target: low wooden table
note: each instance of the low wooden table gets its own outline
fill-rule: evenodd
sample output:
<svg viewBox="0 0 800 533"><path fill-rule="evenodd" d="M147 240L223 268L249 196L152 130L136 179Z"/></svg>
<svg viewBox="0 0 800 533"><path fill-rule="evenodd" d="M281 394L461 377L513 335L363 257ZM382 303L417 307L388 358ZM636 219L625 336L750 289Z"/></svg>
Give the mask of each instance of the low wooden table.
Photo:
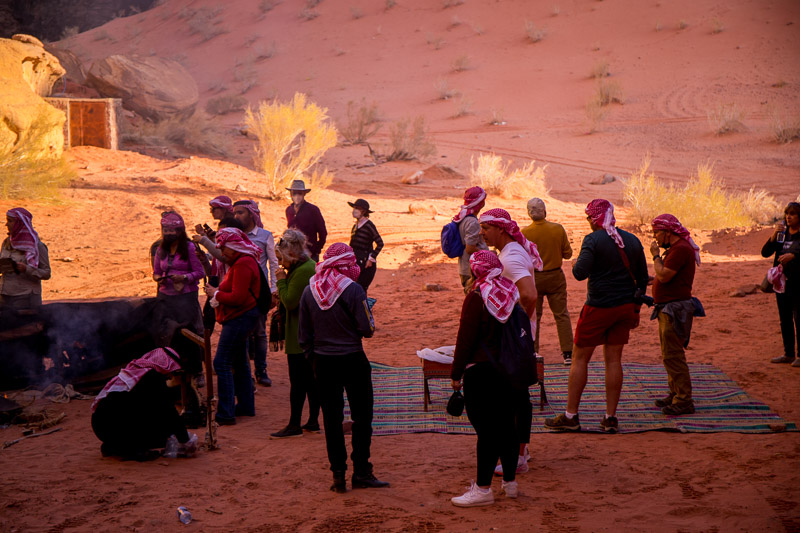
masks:
<svg viewBox="0 0 800 533"><path fill-rule="evenodd" d="M428 381L431 378L437 378L450 380L452 364L448 364L431 361L423 358L422 365L424 380L424 411L428 412L428 407L431 402ZM540 411L543 410L543 406L548 403L547 400L544 382L544 360L542 356L537 356L536 360L537 364L537 374L539 378L540 395Z"/></svg>

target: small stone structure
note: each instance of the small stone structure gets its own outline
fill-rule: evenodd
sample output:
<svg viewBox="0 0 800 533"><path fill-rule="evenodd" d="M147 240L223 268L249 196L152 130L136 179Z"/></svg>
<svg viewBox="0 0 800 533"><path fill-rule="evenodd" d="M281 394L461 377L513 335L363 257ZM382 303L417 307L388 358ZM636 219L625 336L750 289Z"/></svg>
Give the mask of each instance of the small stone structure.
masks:
<svg viewBox="0 0 800 533"><path fill-rule="evenodd" d="M121 115L121 99L111 98L57 98L53 97L45 99L48 103L66 114L66 121L64 125L64 147L83 146L94 146L114 150L118 150L118 120Z"/></svg>

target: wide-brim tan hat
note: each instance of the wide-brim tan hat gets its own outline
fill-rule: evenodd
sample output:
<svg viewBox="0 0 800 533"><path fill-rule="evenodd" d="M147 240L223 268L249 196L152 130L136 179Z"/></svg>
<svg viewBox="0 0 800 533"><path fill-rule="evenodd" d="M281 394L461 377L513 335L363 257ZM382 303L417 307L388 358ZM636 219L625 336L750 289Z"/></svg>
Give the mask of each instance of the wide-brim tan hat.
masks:
<svg viewBox="0 0 800 533"><path fill-rule="evenodd" d="M303 180L293 180L290 186L285 190L292 191L304 192L308 192L312 189L307 189Z"/></svg>

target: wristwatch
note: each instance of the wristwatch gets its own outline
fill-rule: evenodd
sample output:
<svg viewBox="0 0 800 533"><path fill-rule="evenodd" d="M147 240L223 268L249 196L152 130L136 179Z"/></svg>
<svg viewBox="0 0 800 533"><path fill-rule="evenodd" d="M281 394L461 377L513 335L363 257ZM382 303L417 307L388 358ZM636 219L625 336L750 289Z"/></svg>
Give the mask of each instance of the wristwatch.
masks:
<svg viewBox="0 0 800 533"><path fill-rule="evenodd" d="M657 260L655 259L660 259L661 257L661 256L659 253L658 255L654 255L653 257L653 261Z"/></svg>

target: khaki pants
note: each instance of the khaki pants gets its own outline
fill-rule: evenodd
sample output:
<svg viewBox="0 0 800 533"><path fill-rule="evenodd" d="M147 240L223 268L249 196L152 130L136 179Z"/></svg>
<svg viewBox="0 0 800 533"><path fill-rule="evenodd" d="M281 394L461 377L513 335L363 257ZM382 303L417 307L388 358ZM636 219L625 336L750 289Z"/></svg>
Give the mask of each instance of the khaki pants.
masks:
<svg viewBox="0 0 800 533"><path fill-rule="evenodd" d="M673 404L692 402L692 388L690 374L686 359L683 343L675 332L672 317L660 311L658 315L659 333L663 363L668 375L668 382L670 393L674 394Z"/></svg>
<svg viewBox="0 0 800 533"><path fill-rule="evenodd" d="M539 336L541 319L543 312L543 300L546 295L549 307L555 319L561 352L572 351L573 343L573 335L570 318L567 308L567 288L565 276L561 268L546 272L535 272L535 282L538 295L536 309L537 327L535 343L535 348L538 354L539 348Z"/></svg>

